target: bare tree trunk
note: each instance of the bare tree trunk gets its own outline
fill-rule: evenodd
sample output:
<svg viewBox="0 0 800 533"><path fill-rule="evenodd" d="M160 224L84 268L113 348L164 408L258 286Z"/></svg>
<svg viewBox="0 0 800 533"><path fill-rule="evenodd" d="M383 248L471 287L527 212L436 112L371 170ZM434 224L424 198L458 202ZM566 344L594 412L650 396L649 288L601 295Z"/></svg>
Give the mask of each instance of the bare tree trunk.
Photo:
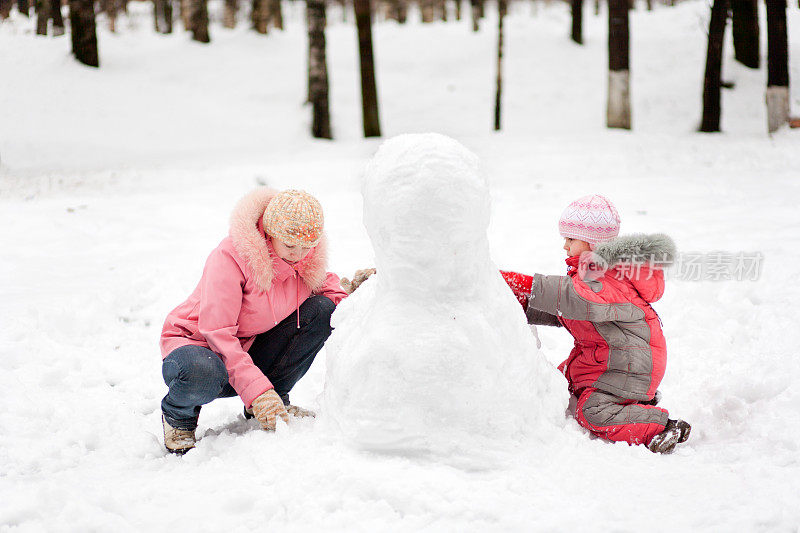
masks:
<svg viewBox="0 0 800 533"><path fill-rule="evenodd" d="M496 88L495 110L494 117L494 130L498 132L501 128L501 107L502 85L502 68L503 48L504 26L504 20L507 9L507 5L506 0L498 0L498 36L497 59Z"/></svg>
<svg viewBox="0 0 800 533"><path fill-rule="evenodd" d="M627 0L609 0L609 34L608 38L609 70L607 107L607 127L612 128L631 129L630 88L629 57L629 22L628 15L629 5Z"/></svg>
<svg viewBox="0 0 800 533"><path fill-rule="evenodd" d="M363 128L365 137L381 136L377 92L374 67L371 24L371 11L370 0L354 0L354 7L358 34L361 82Z"/></svg>
<svg viewBox="0 0 800 533"><path fill-rule="evenodd" d="M473 31L479 31L479 20L484 17L483 8L483 0L471 0L471 11L473 26Z"/></svg>
<svg viewBox="0 0 800 533"><path fill-rule="evenodd" d="M113 34L116 30L116 21L118 10L117 0L101 0L100 5L101 11L105 13L108 21L109 32L110 30Z"/></svg>
<svg viewBox="0 0 800 533"><path fill-rule="evenodd" d="M156 33L169 34L173 32L173 13L172 0L153 0L154 4L154 20Z"/></svg>
<svg viewBox="0 0 800 533"><path fill-rule="evenodd" d="M225 0L223 10L223 27L232 29L236 27L238 7L238 0Z"/></svg>
<svg viewBox="0 0 800 533"><path fill-rule="evenodd" d="M72 51L78 61L89 66L99 67L98 44L97 46L95 15L93 0L69 0L69 13L72 41Z"/></svg>
<svg viewBox="0 0 800 533"><path fill-rule="evenodd" d="M271 22L272 26L280 30L283 30L283 16L282 9L281 0L269 0L269 9L271 17Z"/></svg>
<svg viewBox="0 0 800 533"><path fill-rule="evenodd" d="M25 16L28 17L30 16L29 9L30 11L30 5L29 0L18 0L17 5L19 12Z"/></svg>
<svg viewBox="0 0 800 533"><path fill-rule="evenodd" d="M50 15L53 21L53 36L60 36L65 34L65 27L63 17L61 11L62 3L61 5L61 0L50 0Z"/></svg>
<svg viewBox="0 0 800 533"><path fill-rule="evenodd" d="M429 23L433 22L434 18L434 0L419 0L421 15L421 19L423 23Z"/></svg>
<svg viewBox="0 0 800 533"><path fill-rule="evenodd" d="M594 14L595 16L599 16L600 14L600 0L594 0Z"/></svg>
<svg viewBox="0 0 800 533"><path fill-rule="evenodd" d="M455 16L457 21L460 21L462 17L462 9L461 0L454 0L455 6Z"/></svg>
<svg viewBox="0 0 800 533"><path fill-rule="evenodd" d="M720 132L721 106L721 75L724 39L725 28L727 23L728 5L728 0L714 0L711 10L708 36L707 59L704 79L703 102L703 112L699 132Z"/></svg>
<svg viewBox="0 0 800 533"><path fill-rule="evenodd" d="M653 9L653 4L652 0L646 0L646 7L647 11L652 11Z"/></svg>
<svg viewBox="0 0 800 533"><path fill-rule="evenodd" d="M189 28L192 33L192 39L199 42L206 43L210 43L210 38L208 24L207 0L191 0L190 4L189 23Z"/></svg>
<svg viewBox="0 0 800 533"><path fill-rule="evenodd" d="M332 139L329 111L328 90L328 78L326 60L326 44L325 37L326 15L325 0L306 0L306 11L309 41L308 84L308 91L309 101L312 105L312 135L316 138Z"/></svg>
<svg viewBox="0 0 800 533"><path fill-rule="evenodd" d="M191 24L190 15L192 10L191 7L192 0L178 0L180 9L180 15L183 26L186 31L191 31Z"/></svg>
<svg viewBox="0 0 800 533"><path fill-rule="evenodd" d="M260 34L267 34L270 18L270 12L268 0L253 0L251 14L253 25L253 29Z"/></svg>
<svg viewBox="0 0 800 533"><path fill-rule="evenodd" d="M582 35L582 24L583 4L583 0L571 0L572 29L571 30L571 39L578 44L583 44Z"/></svg>
<svg viewBox="0 0 800 533"><path fill-rule="evenodd" d="M771 134L789 121L790 109L787 24L786 16L787 0L766 0L767 11L768 75L766 97L768 121L768 130Z"/></svg>
<svg viewBox="0 0 800 533"><path fill-rule="evenodd" d="M37 27L36 31L37 35L47 35L48 31L48 23L50 19L50 4L49 0L36 0L36 5L35 5L37 17Z"/></svg>
<svg viewBox="0 0 800 533"><path fill-rule="evenodd" d="M448 21L447 5L446 0L435 0L434 4L437 18L442 21Z"/></svg>
<svg viewBox="0 0 800 533"><path fill-rule="evenodd" d="M747 67L757 69L760 65L760 52L759 47L760 35L757 0L731 0L733 42L735 54L735 59Z"/></svg>
<svg viewBox="0 0 800 533"><path fill-rule="evenodd" d="M0 21L9 18L11 10L13 6L13 0L0 0Z"/></svg>

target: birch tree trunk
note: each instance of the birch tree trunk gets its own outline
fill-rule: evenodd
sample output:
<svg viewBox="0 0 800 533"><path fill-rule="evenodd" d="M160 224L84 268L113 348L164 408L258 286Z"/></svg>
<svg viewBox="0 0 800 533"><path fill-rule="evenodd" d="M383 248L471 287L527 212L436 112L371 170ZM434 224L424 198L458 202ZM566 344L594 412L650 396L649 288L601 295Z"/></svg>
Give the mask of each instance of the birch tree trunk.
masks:
<svg viewBox="0 0 800 533"><path fill-rule="evenodd" d="M365 137L381 136L377 92L375 77L371 24L371 9L370 0L354 0L354 7L358 34L361 81L363 129Z"/></svg>
<svg viewBox="0 0 800 533"><path fill-rule="evenodd" d="M788 43L786 13L786 0L766 0L767 11L768 73L766 96L768 123L768 131L772 133L788 122L790 113L789 75L788 62Z"/></svg>
<svg viewBox="0 0 800 533"><path fill-rule="evenodd" d="M571 12L572 18L571 39L578 44L583 44L582 35L583 0L571 0Z"/></svg>
<svg viewBox="0 0 800 533"><path fill-rule="evenodd" d="M703 112L699 132L720 132L721 106L721 76L724 36L728 12L728 0L714 0L711 10L708 36L707 59L704 79L703 102Z"/></svg>
<svg viewBox="0 0 800 533"><path fill-rule="evenodd" d="M271 23L272 26L280 30L283 30L283 18L281 0L268 0L269 4L269 8Z"/></svg>
<svg viewBox="0 0 800 533"><path fill-rule="evenodd" d="M93 0L70 0L69 5L69 13L72 41L72 51L78 61L89 66L99 67L99 61L96 31L94 4Z"/></svg>
<svg viewBox="0 0 800 533"><path fill-rule="evenodd" d="M153 0L154 6L154 20L156 33L169 34L173 32L173 15L172 0Z"/></svg>
<svg viewBox="0 0 800 533"><path fill-rule="evenodd" d="M747 67L757 69L760 65L760 31L759 26L757 0L731 0L732 22L732 30L735 59Z"/></svg>
<svg viewBox="0 0 800 533"><path fill-rule="evenodd" d="M328 90L328 78L326 60L326 50L325 33L326 19L325 0L306 0L306 12L309 42L308 81L308 93L309 101L312 105L312 135L316 138L332 139L329 111Z"/></svg>
<svg viewBox="0 0 800 533"><path fill-rule="evenodd" d="M607 127L612 128L631 129L630 88L629 57L629 22L628 15L629 5L627 0L609 0L609 34L608 38L609 70L607 108Z"/></svg>
<svg viewBox="0 0 800 533"><path fill-rule="evenodd" d="M503 48L504 26L504 20L507 9L507 5L506 0L498 0L498 35L497 58L496 89L495 109L494 118L494 130L498 132L501 128L501 108L502 86L502 70Z"/></svg>

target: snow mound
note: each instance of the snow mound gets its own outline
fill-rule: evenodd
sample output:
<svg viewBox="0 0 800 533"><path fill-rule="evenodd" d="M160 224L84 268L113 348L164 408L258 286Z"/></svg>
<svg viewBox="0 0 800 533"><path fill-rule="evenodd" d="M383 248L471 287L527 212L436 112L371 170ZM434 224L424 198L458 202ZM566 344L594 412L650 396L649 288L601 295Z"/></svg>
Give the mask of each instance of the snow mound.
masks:
<svg viewBox="0 0 800 533"><path fill-rule="evenodd" d="M401 135L385 142L367 167L363 184L364 222L375 252L377 273L339 306L333 318L334 332L326 345L327 374L322 403L324 419L338 429L355 447L375 451L444 456L478 450L535 435L547 440L563 425L566 399L562 378L540 353L517 302L490 258L487 231L490 215L489 189L477 157L456 141L438 134Z"/></svg>

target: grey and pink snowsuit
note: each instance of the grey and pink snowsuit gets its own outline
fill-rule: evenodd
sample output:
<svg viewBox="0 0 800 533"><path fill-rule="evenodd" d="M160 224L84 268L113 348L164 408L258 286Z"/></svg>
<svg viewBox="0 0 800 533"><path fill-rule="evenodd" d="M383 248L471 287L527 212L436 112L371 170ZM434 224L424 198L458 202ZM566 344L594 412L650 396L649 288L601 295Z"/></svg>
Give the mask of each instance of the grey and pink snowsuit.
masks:
<svg viewBox="0 0 800 533"><path fill-rule="evenodd" d="M623 441L632 444L646 444L666 427L668 411L651 404L666 367L666 344L658 315L650 304L661 298L665 288L663 268L673 260L675 247L670 237L658 234L625 236L597 245L592 255L567 258L568 272L567 276L524 275L503 271L504 277L525 309L529 323L564 326L572 335L576 342L569 356L559 367L567 379L570 391L577 399L575 418L584 427L597 436L613 441ZM594 275L583 275L588 267Z"/></svg>

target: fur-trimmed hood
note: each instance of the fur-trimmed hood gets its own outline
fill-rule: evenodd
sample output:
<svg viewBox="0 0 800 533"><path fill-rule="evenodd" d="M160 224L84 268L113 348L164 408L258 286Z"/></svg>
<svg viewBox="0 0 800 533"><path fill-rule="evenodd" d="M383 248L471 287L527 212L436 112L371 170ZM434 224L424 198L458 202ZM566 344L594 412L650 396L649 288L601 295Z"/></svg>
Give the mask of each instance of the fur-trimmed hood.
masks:
<svg viewBox="0 0 800 533"><path fill-rule="evenodd" d="M262 218L266 207L278 191L265 187L260 187L242 198L233 210L230 220L230 235L234 249L248 267L257 286L264 291L269 290L275 277L277 256L270 252L270 247L263 231ZM327 239L324 233L322 238L306 257L294 266L301 278L312 291L318 291L326 281L327 261Z"/></svg>
<svg viewBox="0 0 800 533"><path fill-rule="evenodd" d="M603 258L609 266L624 264L647 264L656 268L664 268L673 264L676 253L676 246L672 239L664 234L659 233L655 234L633 234L618 237L609 241L599 243L592 251Z"/></svg>

